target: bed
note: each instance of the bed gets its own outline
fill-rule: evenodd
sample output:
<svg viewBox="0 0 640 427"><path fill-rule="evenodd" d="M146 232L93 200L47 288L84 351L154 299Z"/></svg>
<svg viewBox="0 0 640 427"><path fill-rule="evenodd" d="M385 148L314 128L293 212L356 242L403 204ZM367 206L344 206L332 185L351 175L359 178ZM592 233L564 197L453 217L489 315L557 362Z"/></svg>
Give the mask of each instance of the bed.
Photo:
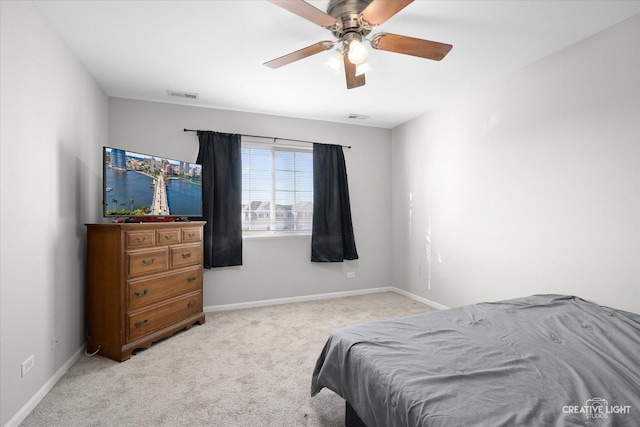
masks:
<svg viewBox="0 0 640 427"><path fill-rule="evenodd" d="M559 295L535 295L527 297L495 302L489 302L347 327L334 331L329 337L317 361L312 377L311 396L326 387L346 400L346 425L374 427L413 426L640 426L640 315L593 304L575 296Z"/></svg>

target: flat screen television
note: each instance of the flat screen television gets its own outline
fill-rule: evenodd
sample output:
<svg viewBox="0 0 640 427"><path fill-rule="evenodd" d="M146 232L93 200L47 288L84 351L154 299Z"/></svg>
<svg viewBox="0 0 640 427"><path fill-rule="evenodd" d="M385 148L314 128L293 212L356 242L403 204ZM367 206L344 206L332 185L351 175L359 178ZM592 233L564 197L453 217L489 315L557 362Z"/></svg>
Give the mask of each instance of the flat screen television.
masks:
<svg viewBox="0 0 640 427"><path fill-rule="evenodd" d="M201 165L183 160L179 160L108 147L103 147L103 216L111 218L128 217L145 218L168 218L175 217L183 219L202 216L202 188L201 184L202 172Z"/></svg>

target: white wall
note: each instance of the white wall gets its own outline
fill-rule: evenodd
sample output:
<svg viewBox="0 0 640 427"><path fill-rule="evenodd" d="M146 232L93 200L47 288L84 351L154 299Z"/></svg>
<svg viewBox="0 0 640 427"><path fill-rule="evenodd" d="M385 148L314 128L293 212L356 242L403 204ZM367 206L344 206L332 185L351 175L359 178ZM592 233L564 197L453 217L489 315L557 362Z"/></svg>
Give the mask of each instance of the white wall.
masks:
<svg viewBox="0 0 640 427"><path fill-rule="evenodd" d="M310 263L310 237L245 239L243 243L243 266L204 270L204 308L223 305L390 286L391 280L390 246L391 238L391 211L389 205L391 187L390 154L391 130L384 129L197 107L109 98L109 144L114 147L188 160L197 158L198 142L195 132L183 132L183 128L297 139L348 145L354 147L345 151L355 237L360 260L338 263ZM346 272L355 272L355 277L347 279Z"/></svg>
<svg viewBox="0 0 640 427"><path fill-rule="evenodd" d="M1 367L0 425L19 422L30 410L51 384L51 378L80 351L85 341L84 314L84 223L98 219L100 205L95 203L101 184L99 148L107 141L107 97L30 2L2 1L0 5L1 53L0 90L1 154L0 267ZM34 368L22 379L19 365L32 354L36 357ZM54 351L51 347L51 339L59 333L62 341Z"/></svg>
<svg viewBox="0 0 640 427"><path fill-rule="evenodd" d="M393 277L397 287L449 306L542 293L571 293L602 304L640 313L640 78L640 15L632 18L492 84L393 130Z"/></svg>

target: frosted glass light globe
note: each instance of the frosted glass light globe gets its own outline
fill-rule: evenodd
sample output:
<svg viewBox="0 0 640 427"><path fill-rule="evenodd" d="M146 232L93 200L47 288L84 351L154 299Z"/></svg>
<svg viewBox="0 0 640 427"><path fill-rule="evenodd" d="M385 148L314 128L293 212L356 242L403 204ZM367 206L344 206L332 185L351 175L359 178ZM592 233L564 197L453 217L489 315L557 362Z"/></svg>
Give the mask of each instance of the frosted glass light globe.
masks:
<svg viewBox="0 0 640 427"><path fill-rule="evenodd" d="M349 43L349 47L348 58L352 64L357 65L362 63L367 60L368 52L364 44L357 40L353 40Z"/></svg>
<svg viewBox="0 0 640 427"><path fill-rule="evenodd" d="M336 74L339 72L343 59L342 53L338 51L337 51L333 53L333 55L324 64L329 70Z"/></svg>

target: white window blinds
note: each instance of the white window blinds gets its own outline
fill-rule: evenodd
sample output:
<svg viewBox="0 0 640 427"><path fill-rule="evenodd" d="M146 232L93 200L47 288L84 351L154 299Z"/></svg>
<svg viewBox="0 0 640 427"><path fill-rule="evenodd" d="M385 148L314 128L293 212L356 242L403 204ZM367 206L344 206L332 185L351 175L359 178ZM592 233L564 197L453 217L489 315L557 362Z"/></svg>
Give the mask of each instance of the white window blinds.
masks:
<svg viewBox="0 0 640 427"><path fill-rule="evenodd" d="M247 142L243 138L242 147L242 219L243 236L297 233L311 234L313 209L313 160L312 147L283 146L275 143L270 144Z"/></svg>

